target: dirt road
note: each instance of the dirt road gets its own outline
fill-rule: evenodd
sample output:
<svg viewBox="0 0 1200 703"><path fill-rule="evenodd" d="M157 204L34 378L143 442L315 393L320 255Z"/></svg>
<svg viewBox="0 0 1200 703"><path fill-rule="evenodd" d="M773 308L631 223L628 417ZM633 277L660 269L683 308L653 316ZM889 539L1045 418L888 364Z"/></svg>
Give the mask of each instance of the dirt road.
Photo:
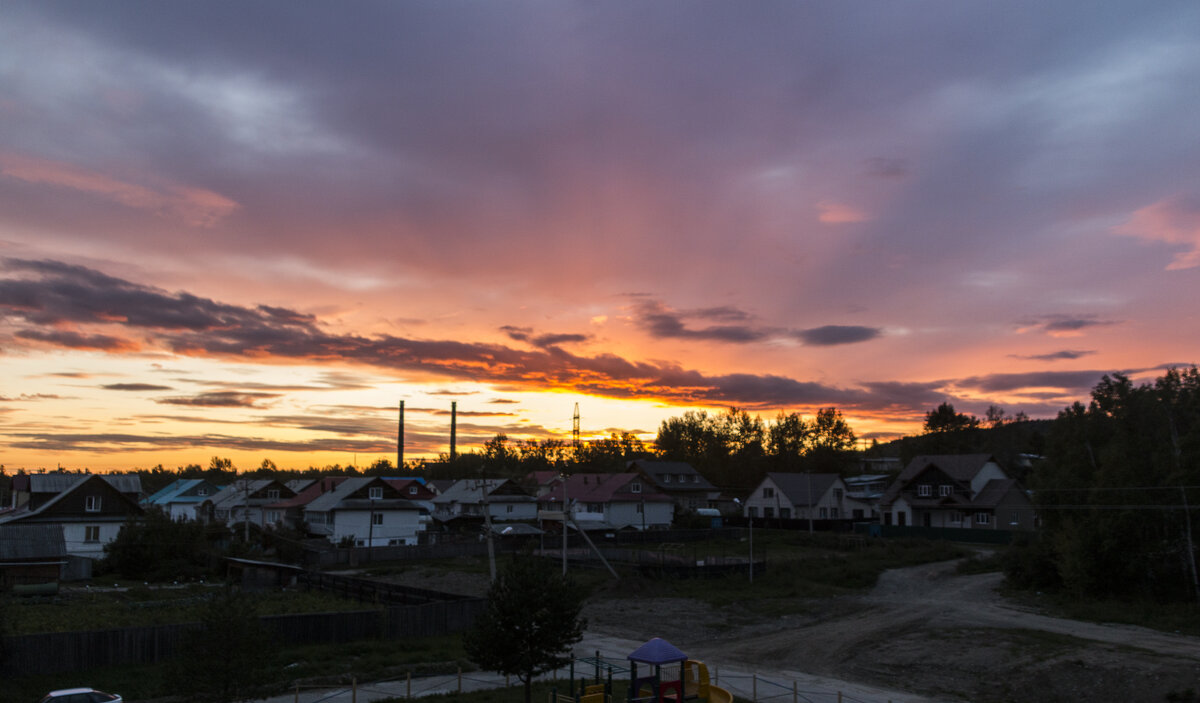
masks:
<svg viewBox="0 0 1200 703"><path fill-rule="evenodd" d="M807 603L809 614L766 619L741 606L718 609L690 599L642 597L624 592L620 583L607 594L596 594L585 608L589 634L641 641L659 635L694 657L734 670L787 672L862 684L888 690L909 692L937 700L994 703L1012 701L1127 701L1133 703L1163 703L1168 693L1200 688L1200 639L1128 626L1087 623L1051 617L1008 601L997 592L1001 574L959 575L951 562L888 571L869 594ZM487 590L486 577L474 582L463 574L407 573L403 582L461 593L482 594Z"/></svg>

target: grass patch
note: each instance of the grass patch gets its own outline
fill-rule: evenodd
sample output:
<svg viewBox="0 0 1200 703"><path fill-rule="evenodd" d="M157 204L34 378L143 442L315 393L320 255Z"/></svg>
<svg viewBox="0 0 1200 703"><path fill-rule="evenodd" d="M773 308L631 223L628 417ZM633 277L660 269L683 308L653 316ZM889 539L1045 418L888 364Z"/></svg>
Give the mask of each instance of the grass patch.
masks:
<svg viewBox="0 0 1200 703"><path fill-rule="evenodd" d="M502 688L472 692L440 694L424 697L420 700L452 700L467 703L524 703L524 687L514 677L513 685L508 688ZM532 688L532 700L539 703L548 700L552 691L563 695L567 695L567 684L563 681L556 682L535 682ZM626 701L628 690L628 681L614 681L612 701ZM408 703L402 696L378 700L376 703Z"/></svg>
<svg viewBox="0 0 1200 703"><path fill-rule="evenodd" d="M1167 604L1144 601L1129 602L1113 601L1098 601L1071 597L1061 594L1044 594L1034 595L1027 592L1020 592L1010 595L1027 603L1035 604L1054 616L1096 623L1134 625L1165 632L1200 637L1200 605L1183 603Z"/></svg>
<svg viewBox="0 0 1200 703"><path fill-rule="evenodd" d="M1004 567L1004 553L998 550L988 553L975 553L959 562L956 568L957 573L963 575L971 575L989 573L1002 572Z"/></svg>
<svg viewBox="0 0 1200 703"><path fill-rule="evenodd" d="M182 588L151 588L140 586L123 591L69 591L49 601L17 601L9 610L9 635L108 629L198 621L200 610L207 601L221 592L221 586L197 586ZM323 593L304 591L286 591L260 594L253 596L258 615L274 615L319 612L335 612L371 609L368 604Z"/></svg>
<svg viewBox="0 0 1200 703"><path fill-rule="evenodd" d="M859 593L873 587L882 573L889 569L960 558L970 553L967 548L950 542L921 540L869 540L843 535L755 531L754 559L766 558L767 570L755 574L752 584L745 574L706 578L669 580L629 577L621 589L614 590L610 595L650 596L692 598L719 607L740 605L762 615L779 615L807 611L812 599ZM747 541L712 542L686 546L701 558L709 555L750 556L750 545ZM636 587L630 587L629 580L636 581Z"/></svg>
<svg viewBox="0 0 1200 703"><path fill-rule="evenodd" d="M393 640L369 640L350 643L285 648L278 652L270 669L275 673L272 684L279 694L286 693L294 684L336 686L348 684L352 676L364 681L398 678L411 671L414 676L452 673L460 666L466 671L476 668L466 660L459 635ZM180 694L179 687L170 677L171 662L162 662L157 664L102 667L83 672L17 677L5 680L0 688L0 703L28 703L39 699L48 691L76 685L89 686L123 695L126 700L145 700Z"/></svg>

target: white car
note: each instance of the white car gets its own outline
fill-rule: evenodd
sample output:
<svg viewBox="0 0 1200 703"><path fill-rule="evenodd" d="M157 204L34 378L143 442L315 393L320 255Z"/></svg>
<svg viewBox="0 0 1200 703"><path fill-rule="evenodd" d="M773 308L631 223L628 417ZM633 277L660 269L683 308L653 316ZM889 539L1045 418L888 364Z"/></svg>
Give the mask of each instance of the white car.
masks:
<svg viewBox="0 0 1200 703"><path fill-rule="evenodd" d="M46 695L39 703L123 703L123 698L118 695L107 693L91 688L74 688L53 691Z"/></svg>

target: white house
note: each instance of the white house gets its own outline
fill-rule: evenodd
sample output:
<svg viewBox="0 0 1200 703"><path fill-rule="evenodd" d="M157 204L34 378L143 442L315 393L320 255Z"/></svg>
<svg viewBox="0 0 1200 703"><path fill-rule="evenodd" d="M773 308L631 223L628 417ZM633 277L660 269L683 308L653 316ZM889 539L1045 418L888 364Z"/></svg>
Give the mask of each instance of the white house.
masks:
<svg viewBox="0 0 1200 703"><path fill-rule="evenodd" d="M204 479L178 479L145 499L143 506L160 509L173 520L197 520L196 510L198 506L209 497L217 494L221 488Z"/></svg>
<svg viewBox="0 0 1200 703"><path fill-rule="evenodd" d="M134 497L138 494L126 476L79 474L49 474L32 476L31 487L19 505L0 516L0 525L52 525L61 529L65 550L68 555L99 559L104 556L104 546L115 539L127 520L140 518L144 513ZM38 481L43 476L48 480Z"/></svg>
<svg viewBox="0 0 1200 703"><path fill-rule="evenodd" d="M964 455L935 455L915 457L889 487L879 502L882 524L887 525L971 529L1033 529L1037 523L1032 502L1023 488L1011 478L991 455L983 454Z"/></svg>
<svg viewBox="0 0 1200 703"><path fill-rule="evenodd" d="M445 523L460 518L483 519L485 505L491 521L532 521L537 519L537 501L516 483L506 479L464 479L456 482L432 500L435 509L434 518Z"/></svg>
<svg viewBox="0 0 1200 703"><path fill-rule="evenodd" d="M380 477L356 477L345 479L304 506L304 519L310 534L324 536L337 545L346 542L365 547L415 545L419 543L419 533L424 531L428 522L427 510L407 498L386 480Z"/></svg>
<svg viewBox="0 0 1200 703"><path fill-rule="evenodd" d="M662 529L670 526L674 516L675 502L673 498L655 490L655 486L639 473L606 474L602 473L584 473L568 476L565 483L566 496L572 517L582 530L617 530L627 528L639 530ZM540 515L543 519L562 510L564 489L563 479L555 477L539 490Z"/></svg>
<svg viewBox="0 0 1200 703"><path fill-rule="evenodd" d="M862 518L870 515L870 506L850 497L844 480L837 474L780 473L771 471L746 499L742 516L790 519L817 519L826 520Z"/></svg>

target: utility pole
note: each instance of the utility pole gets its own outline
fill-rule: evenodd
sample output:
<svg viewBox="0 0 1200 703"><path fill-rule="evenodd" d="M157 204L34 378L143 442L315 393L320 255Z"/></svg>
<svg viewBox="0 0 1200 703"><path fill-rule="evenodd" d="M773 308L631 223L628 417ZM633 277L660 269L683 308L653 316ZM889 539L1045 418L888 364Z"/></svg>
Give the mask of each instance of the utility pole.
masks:
<svg viewBox="0 0 1200 703"><path fill-rule="evenodd" d="M1194 589L1196 592L1198 600L1200 600L1200 579L1198 579L1192 535L1190 516L1190 511L1187 500L1185 488L1181 484L1180 489L1183 501L1185 515L1186 535L1190 568Z"/></svg>
<svg viewBox="0 0 1200 703"><path fill-rule="evenodd" d="M493 540L493 532L489 505L487 501L488 489L487 478L481 478L476 484L481 493L481 500L484 516L491 583L495 582L497 576Z"/></svg>

